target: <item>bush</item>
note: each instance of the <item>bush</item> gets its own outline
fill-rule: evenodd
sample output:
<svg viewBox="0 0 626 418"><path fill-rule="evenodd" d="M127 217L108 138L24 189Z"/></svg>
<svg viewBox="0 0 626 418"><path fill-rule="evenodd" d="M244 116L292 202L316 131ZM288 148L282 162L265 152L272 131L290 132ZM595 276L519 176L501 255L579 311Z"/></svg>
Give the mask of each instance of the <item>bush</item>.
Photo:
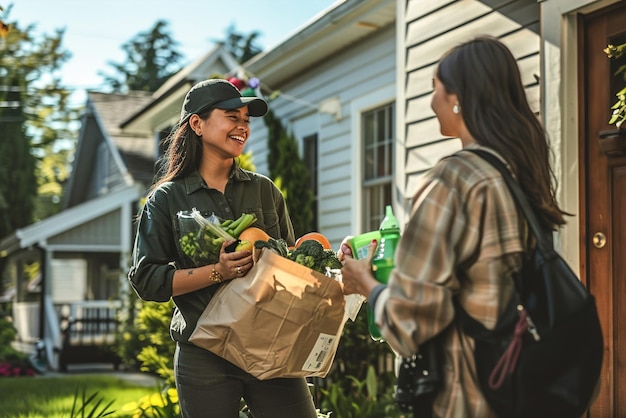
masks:
<svg viewBox="0 0 626 418"><path fill-rule="evenodd" d="M404 416L397 408L394 402L394 392L393 387L380 387L374 367L370 366L367 371L367 376L364 380L360 380L353 376L346 376L344 381L333 382L327 389L321 389L324 396L321 405L321 411L330 413L331 417L334 416L342 418L377 418L381 417L392 418L399 418ZM346 387L346 382L350 384Z"/></svg>
<svg viewBox="0 0 626 418"><path fill-rule="evenodd" d="M13 348L12 344L15 340L17 335L17 331L7 316L0 316L0 377L34 376L36 373L27 355L19 352Z"/></svg>
<svg viewBox="0 0 626 418"><path fill-rule="evenodd" d="M144 302L143 307L139 313L136 320L136 328L139 333L139 339L143 346L137 356L137 358L141 363L140 371L153 373L163 378L167 386L174 386L173 358L176 346L170 337L169 326L174 306L173 301L167 303Z"/></svg>
<svg viewBox="0 0 626 418"><path fill-rule="evenodd" d="M123 406L119 413L139 418L175 418L180 416L180 408L178 402L177 390L174 388L161 387L159 391L143 397L136 402L132 402Z"/></svg>

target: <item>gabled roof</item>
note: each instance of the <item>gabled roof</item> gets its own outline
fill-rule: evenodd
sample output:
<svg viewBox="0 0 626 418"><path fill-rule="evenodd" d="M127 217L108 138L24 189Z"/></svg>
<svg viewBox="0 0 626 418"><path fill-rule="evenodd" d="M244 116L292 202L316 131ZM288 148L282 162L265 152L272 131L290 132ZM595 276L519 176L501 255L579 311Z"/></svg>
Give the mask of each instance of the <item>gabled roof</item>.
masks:
<svg viewBox="0 0 626 418"><path fill-rule="evenodd" d="M93 106L97 118L103 131L121 153L141 156L153 160L156 154L154 139L151 135L134 135L122 130L121 124L127 117L151 102L151 94L147 92L131 92L126 95L89 92L89 101Z"/></svg>
<svg viewBox="0 0 626 418"><path fill-rule="evenodd" d="M107 146L119 170L127 179L126 184L130 185L135 181L145 181L148 175L150 180L156 151L154 138L150 134L144 135L130 135L120 130L120 124L122 120L137 109L142 107L151 100L151 95L146 92L131 92L127 94L88 92L88 97L86 111L82 120L82 127L79 135L72 172L66 193L66 207L70 207L80 203L89 198L86 194L91 181L99 147L104 142Z"/></svg>
<svg viewBox="0 0 626 418"><path fill-rule="evenodd" d="M19 250L36 244L45 247L48 240L66 231L76 228L111 212L118 210L131 202L140 200L145 193L145 189L137 184L90 200L82 204L64 210L43 220L17 230L11 235L0 241L0 258ZM66 250L72 243L65 245Z"/></svg>
<svg viewBox="0 0 626 418"><path fill-rule="evenodd" d="M143 135L125 132L121 127L122 122L131 114L151 102L152 95L147 92L139 92L135 91L124 95L116 95L91 92L89 98L95 109L105 133L112 142L121 157L125 167L133 181L137 181L149 185L152 181L155 160L157 155L156 140L150 131Z"/></svg>
<svg viewBox="0 0 626 418"><path fill-rule="evenodd" d="M324 11L316 16L297 32L291 35L283 42L269 51L260 54L243 64L247 71L261 78L263 85L271 90L278 89L284 81L313 68L327 58L345 51L353 44L371 35L376 31L396 24L396 0L339 0Z"/></svg>

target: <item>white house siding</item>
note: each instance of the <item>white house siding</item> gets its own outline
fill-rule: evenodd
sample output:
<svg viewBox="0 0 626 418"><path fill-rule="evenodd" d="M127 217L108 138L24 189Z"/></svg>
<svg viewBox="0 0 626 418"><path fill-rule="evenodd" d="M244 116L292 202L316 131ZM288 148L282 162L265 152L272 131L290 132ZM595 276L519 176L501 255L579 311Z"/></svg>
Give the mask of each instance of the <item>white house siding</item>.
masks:
<svg viewBox="0 0 626 418"><path fill-rule="evenodd" d="M490 35L500 38L512 51L518 61L531 106L538 113L540 109L540 91L537 79L540 73L540 61L539 57L540 37L538 33L539 21L539 6L535 0L507 1L488 1L466 0L453 1L433 0L402 0L398 8L399 22L398 36L399 50L406 51L399 59L401 85L406 85L405 89L399 91L399 96L404 95L403 106L403 115L399 115L399 139L405 146L397 155L398 160L405 162L396 166L404 172L396 177L397 187L404 194L404 205L395 209L404 218L411 198L423 173L434 165L441 158L461 148L460 140L441 137L435 116L430 107L432 88L432 79L436 63L444 52L455 45L479 35Z"/></svg>
<svg viewBox="0 0 626 418"><path fill-rule="evenodd" d="M302 138L312 134L318 134L318 169L319 228L329 239L335 249L346 235L358 233L360 222L359 198L360 182L359 177L360 165L360 114L364 111L395 101L396 85L396 40L395 27L389 27L332 57L294 78L285 81L280 85L268 86L283 93L270 103L271 108L298 140L302 150ZM267 131L262 121L253 121L252 138L245 151L252 151L257 171L265 174L269 172L267 164ZM341 118L337 121L334 115L318 111L319 103L337 96L341 104ZM264 74L256 74L262 81Z"/></svg>

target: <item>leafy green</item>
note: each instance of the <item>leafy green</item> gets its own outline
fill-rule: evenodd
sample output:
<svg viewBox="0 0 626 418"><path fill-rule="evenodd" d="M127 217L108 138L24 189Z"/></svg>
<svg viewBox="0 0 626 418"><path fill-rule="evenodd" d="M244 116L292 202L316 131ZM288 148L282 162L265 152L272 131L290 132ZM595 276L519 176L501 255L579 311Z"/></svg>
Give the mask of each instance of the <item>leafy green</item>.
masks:
<svg viewBox="0 0 626 418"><path fill-rule="evenodd" d="M255 241L254 246L257 250L258 249L266 248L286 258L289 252L288 246L285 240L279 239L270 238L266 241L260 240Z"/></svg>
<svg viewBox="0 0 626 418"><path fill-rule="evenodd" d="M330 249L325 249L319 241L313 239L309 240L305 240L296 248L291 251L286 257L295 262L326 275L327 268L334 269L340 269L342 266L334 251Z"/></svg>

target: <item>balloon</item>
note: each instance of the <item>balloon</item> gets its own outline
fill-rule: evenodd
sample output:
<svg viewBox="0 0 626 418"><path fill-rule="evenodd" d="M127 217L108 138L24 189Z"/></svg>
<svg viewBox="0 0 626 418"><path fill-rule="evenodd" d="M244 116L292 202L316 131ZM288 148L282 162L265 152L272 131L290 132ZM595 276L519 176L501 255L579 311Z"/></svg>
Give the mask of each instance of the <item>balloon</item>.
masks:
<svg viewBox="0 0 626 418"><path fill-rule="evenodd" d="M240 90L246 86L246 83L242 80L236 77L232 77L227 80Z"/></svg>
<svg viewBox="0 0 626 418"><path fill-rule="evenodd" d="M257 77L253 77L248 80L248 84L251 88L255 89L260 86L260 81Z"/></svg>
<svg viewBox="0 0 626 418"><path fill-rule="evenodd" d="M241 95L245 97L256 97L256 93L255 90L250 87L248 87L241 91Z"/></svg>

